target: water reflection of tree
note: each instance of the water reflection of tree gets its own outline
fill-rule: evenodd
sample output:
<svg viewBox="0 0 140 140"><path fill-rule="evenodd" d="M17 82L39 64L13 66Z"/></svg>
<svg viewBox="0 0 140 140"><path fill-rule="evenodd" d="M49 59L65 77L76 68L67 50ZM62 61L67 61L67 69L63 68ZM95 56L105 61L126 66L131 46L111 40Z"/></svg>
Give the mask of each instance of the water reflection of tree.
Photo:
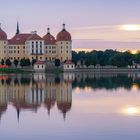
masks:
<svg viewBox="0 0 140 140"><path fill-rule="evenodd" d="M31 81L31 80L30 76L29 78L25 77L27 78L24 77L20 77L22 78L20 80L21 84L25 85L29 85Z"/></svg>
<svg viewBox="0 0 140 140"><path fill-rule="evenodd" d="M115 89L122 87L129 90L132 88L134 82L132 77L128 77L127 75L119 75L116 77L88 77L88 76L84 78L82 77L79 81L76 77L72 84L73 88L79 87L81 88L90 87L94 89L96 89L100 88L100 89L104 88L109 90L110 88L110 90Z"/></svg>
<svg viewBox="0 0 140 140"><path fill-rule="evenodd" d="M138 84L137 85L140 89L140 78L139 80L138 78L134 80L134 84Z"/></svg>

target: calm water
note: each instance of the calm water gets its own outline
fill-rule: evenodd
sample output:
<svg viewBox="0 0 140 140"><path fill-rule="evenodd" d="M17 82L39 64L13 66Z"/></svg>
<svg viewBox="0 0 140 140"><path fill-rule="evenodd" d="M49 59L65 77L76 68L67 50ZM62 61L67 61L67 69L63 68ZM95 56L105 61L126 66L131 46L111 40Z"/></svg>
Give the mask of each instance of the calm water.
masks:
<svg viewBox="0 0 140 140"><path fill-rule="evenodd" d="M0 75L0 139L3 140L139 140L140 138L140 75L132 74L121 75L113 74L108 75L106 74L102 75L86 74L71 74L53 75L36 74L32 75Z"/></svg>

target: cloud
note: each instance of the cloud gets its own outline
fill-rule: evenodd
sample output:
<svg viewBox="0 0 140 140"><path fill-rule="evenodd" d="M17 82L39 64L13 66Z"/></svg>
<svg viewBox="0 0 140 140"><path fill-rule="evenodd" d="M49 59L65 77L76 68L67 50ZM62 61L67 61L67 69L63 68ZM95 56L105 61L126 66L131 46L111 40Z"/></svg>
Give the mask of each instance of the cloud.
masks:
<svg viewBox="0 0 140 140"><path fill-rule="evenodd" d="M90 51L91 50L101 50L112 49L116 50L116 49L121 51L128 50L138 50L140 49L139 45L140 47L140 42L136 42L130 41L129 42L123 41L105 41L101 40L103 41L87 40L73 40L73 49L77 51L82 50Z"/></svg>
<svg viewBox="0 0 140 140"><path fill-rule="evenodd" d="M103 30L106 29L112 29L116 30L119 29L120 25L102 25L98 26L88 26L78 27L74 27L70 29L73 30L90 30L99 29L97 30L101 29Z"/></svg>
<svg viewBox="0 0 140 140"><path fill-rule="evenodd" d="M91 26L75 27L71 28L71 32L73 37L73 39L88 39L103 40L120 41L139 41L138 39L136 40L133 38L138 38L140 35L140 33L138 29L139 29L139 26L135 26L139 24L131 24L131 26L126 24L117 24L119 25L115 24L117 25L107 25Z"/></svg>

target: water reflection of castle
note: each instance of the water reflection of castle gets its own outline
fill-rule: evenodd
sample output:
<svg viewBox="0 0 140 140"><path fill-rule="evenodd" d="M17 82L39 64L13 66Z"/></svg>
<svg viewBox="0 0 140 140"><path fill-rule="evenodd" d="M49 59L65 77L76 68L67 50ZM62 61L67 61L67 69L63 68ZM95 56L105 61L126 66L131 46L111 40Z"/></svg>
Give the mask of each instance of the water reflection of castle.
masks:
<svg viewBox="0 0 140 140"><path fill-rule="evenodd" d="M25 75L1 75L0 78L0 117L5 111L6 113L9 103L10 105L12 104L17 111L17 116L19 119L20 112L23 110L30 110L35 112L40 108L38 107L44 106L47 110L49 115L53 107L57 106L57 109L62 113L64 118L66 117L67 112L71 110L72 104L72 88L83 88L88 87L94 89L104 89L111 90L116 89L121 87L130 90L134 88L136 89L140 89L140 75L138 74L101 74L79 73L67 73L58 76L41 74Z"/></svg>
<svg viewBox="0 0 140 140"><path fill-rule="evenodd" d="M17 111L17 116L19 120L20 111L27 109L36 112L42 105L48 110L48 114L50 114L50 110L54 107L55 103L57 107L63 115L64 119L66 117L66 113L71 109L72 103L72 85L71 80L62 76L54 77L56 76L47 76L47 77L43 74L37 74L33 75L6 75L0 76L0 116L5 112L6 112L9 103L13 105Z"/></svg>

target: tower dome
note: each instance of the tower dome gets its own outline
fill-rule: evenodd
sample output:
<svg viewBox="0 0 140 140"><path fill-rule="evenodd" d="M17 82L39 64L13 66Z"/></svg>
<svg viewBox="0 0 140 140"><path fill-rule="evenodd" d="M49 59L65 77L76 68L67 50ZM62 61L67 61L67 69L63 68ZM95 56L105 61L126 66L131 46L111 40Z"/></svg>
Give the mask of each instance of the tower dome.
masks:
<svg viewBox="0 0 140 140"><path fill-rule="evenodd" d="M54 35L53 37L50 33L50 28L46 29L48 30L47 34L43 37L44 40L46 45L55 45L56 41L54 37Z"/></svg>
<svg viewBox="0 0 140 140"><path fill-rule="evenodd" d="M67 30L66 32L65 25L66 24L63 24L63 28L61 32L58 33L57 37L57 41L71 41L71 35Z"/></svg>
<svg viewBox="0 0 140 140"><path fill-rule="evenodd" d="M7 35L1 28L1 23L0 25L0 40L7 40Z"/></svg>

